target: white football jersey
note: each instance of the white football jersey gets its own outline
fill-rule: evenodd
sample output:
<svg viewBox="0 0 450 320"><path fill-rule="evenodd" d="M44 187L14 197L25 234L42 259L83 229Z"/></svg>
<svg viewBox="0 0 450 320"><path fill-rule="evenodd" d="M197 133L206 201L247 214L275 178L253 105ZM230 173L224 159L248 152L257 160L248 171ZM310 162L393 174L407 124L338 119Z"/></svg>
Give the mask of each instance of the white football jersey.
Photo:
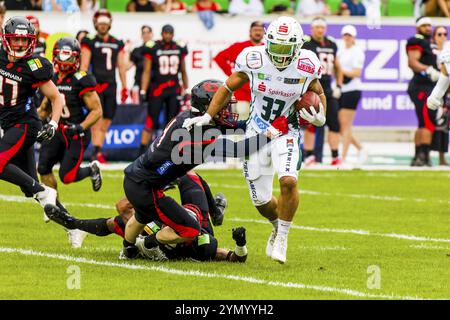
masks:
<svg viewBox="0 0 450 320"><path fill-rule="evenodd" d="M257 46L245 48L236 59L235 66L235 71L246 73L250 81L251 99L249 119L247 125L250 125L256 132L260 133L264 131L274 119L282 115L287 117L295 112L293 105L307 90L312 80L321 78L322 69L321 64L314 52L301 48L299 57L281 72L273 65L265 51L265 46Z"/></svg>
<svg viewBox="0 0 450 320"><path fill-rule="evenodd" d="M448 74L450 74L450 41L447 41L443 49L438 58L438 62L439 61L444 64Z"/></svg>

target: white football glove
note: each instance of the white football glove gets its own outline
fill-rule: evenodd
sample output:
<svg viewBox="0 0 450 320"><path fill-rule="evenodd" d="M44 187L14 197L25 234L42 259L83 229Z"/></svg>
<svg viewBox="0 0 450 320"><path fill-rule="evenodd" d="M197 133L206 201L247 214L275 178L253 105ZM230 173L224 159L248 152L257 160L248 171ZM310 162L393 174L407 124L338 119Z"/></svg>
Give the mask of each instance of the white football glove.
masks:
<svg viewBox="0 0 450 320"><path fill-rule="evenodd" d="M321 103L319 104L320 108L319 112L318 114L313 106L310 107L310 109L311 113L310 113L304 108L299 111L300 117L312 124L319 127L324 125L326 121L323 104Z"/></svg>
<svg viewBox="0 0 450 320"><path fill-rule="evenodd" d="M432 67L434 66L429 66L426 70L426 74L427 74L432 82L437 82L439 78L440 73L441 72Z"/></svg>
<svg viewBox="0 0 450 320"><path fill-rule="evenodd" d="M427 107L432 110L436 110L442 106L443 104L443 100L442 98L438 98L432 95L430 95L427 99Z"/></svg>
<svg viewBox="0 0 450 320"><path fill-rule="evenodd" d="M332 93L332 97L338 100L338 98L339 100L342 94L341 88L338 86L334 88L333 87Z"/></svg>
<svg viewBox="0 0 450 320"><path fill-rule="evenodd" d="M193 125L198 126L203 126L209 124L212 118L208 113L206 113L203 115L198 117L190 118L186 119L183 124L183 128L185 128L189 130L191 129Z"/></svg>

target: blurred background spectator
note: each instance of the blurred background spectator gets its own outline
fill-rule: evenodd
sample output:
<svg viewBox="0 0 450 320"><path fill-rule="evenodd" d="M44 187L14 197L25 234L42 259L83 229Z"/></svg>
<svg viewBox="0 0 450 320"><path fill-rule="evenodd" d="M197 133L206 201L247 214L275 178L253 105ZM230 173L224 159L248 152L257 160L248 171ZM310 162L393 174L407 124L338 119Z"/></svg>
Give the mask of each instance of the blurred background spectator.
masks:
<svg viewBox="0 0 450 320"><path fill-rule="evenodd" d="M86 30L82 30L78 31L75 38L77 39L80 44L81 44L82 39L88 35L90 33Z"/></svg>
<svg viewBox="0 0 450 320"><path fill-rule="evenodd" d="M362 0L343 0L340 5L339 7L338 14L345 16L351 15L352 16L365 16L366 14L366 10L364 6L361 1Z"/></svg>
<svg viewBox="0 0 450 320"><path fill-rule="evenodd" d="M0 26L2 26L3 26L5 16L6 12L6 8L3 2L0 2ZM0 27L0 36L2 33L2 28Z"/></svg>
<svg viewBox="0 0 450 320"><path fill-rule="evenodd" d="M127 11L130 12L152 12L159 11L159 9L156 3L152 1L146 0L130 0L128 4L127 5Z"/></svg>
<svg viewBox="0 0 450 320"><path fill-rule="evenodd" d="M42 0L5 0L4 2L4 6L5 6L7 10L40 10L42 5Z"/></svg>
<svg viewBox="0 0 450 320"><path fill-rule="evenodd" d="M221 10L220 5L212 0L197 0L192 9L193 12L197 12L200 19L208 30L212 29L214 26L214 13Z"/></svg>
<svg viewBox="0 0 450 320"><path fill-rule="evenodd" d="M132 66L136 66L134 81L134 86L137 87L137 94L139 94L143 69L144 61L144 56L143 51L145 47L147 42L151 41L153 37L153 32L151 27L147 25L141 26L141 34L142 44L131 51L129 59L130 63L127 69L128 71Z"/></svg>
<svg viewBox="0 0 450 320"><path fill-rule="evenodd" d="M165 4L165 10L163 11L173 13L183 14L187 12L187 8L185 3L179 0L167 0Z"/></svg>
<svg viewBox="0 0 450 320"><path fill-rule="evenodd" d="M48 36L48 34L44 32L41 32L40 27L39 21L36 16L29 15L25 17L32 23L35 28L36 32L36 43L34 53L35 53L43 57L45 57L46 45L46 40Z"/></svg>
<svg viewBox="0 0 450 320"><path fill-rule="evenodd" d="M417 17L423 16L438 17L450 17L450 0L413 0L414 4L414 16Z"/></svg>
<svg viewBox="0 0 450 320"><path fill-rule="evenodd" d="M264 8L263 3L259 0L231 0L231 1L229 5L228 12L231 14L249 15L258 16L264 14Z"/></svg>
<svg viewBox="0 0 450 320"><path fill-rule="evenodd" d="M42 3L42 9L43 11L52 12L64 12L68 13L79 12L80 10L79 8L76 0L43 0Z"/></svg>
<svg viewBox="0 0 450 320"><path fill-rule="evenodd" d="M296 9L296 15L305 16L322 16L329 15L331 14L330 9L325 0L299 0L299 2Z"/></svg>
<svg viewBox="0 0 450 320"><path fill-rule="evenodd" d="M93 14L95 12L99 9L100 9L100 1L96 0L77 0L77 3L81 12L85 13L89 13Z"/></svg>

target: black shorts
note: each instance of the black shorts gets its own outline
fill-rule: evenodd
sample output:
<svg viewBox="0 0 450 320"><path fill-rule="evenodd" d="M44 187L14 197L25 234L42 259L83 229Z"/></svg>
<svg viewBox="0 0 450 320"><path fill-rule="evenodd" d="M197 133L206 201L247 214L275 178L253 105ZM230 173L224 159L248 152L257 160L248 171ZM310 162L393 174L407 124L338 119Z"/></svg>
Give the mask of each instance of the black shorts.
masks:
<svg viewBox="0 0 450 320"><path fill-rule="evenodd" d="M154 96L150 95L147 106L148 106L148 114L152 121L152 128L153 130L161 128L164 128L167 123L179 113L180 107L180 101L178 98L179 95L176 93L163 93L158 96ZM165 113L165 121L159 127L159 117L162 109Z"/></svg>
<svg viewBox="0 0 450 320"><path fill-rule="evenodd" d="M77 136L71 137L65 134L61 124L54 137L49 141L44 141L41 145L38 166L38 171L40 175L46 175L51 173L55 164L60 163L59 176L62 182L66 184L78 181L77 174L83 159L84 152L88 146L91 140L91 135L90 130L86 130L83 136Z"/></svg>
<svg viewBox="0 0 450 320"><path fill-rule="evenodd" d="M99 97L101 102L103 113L103 118L106 119L112 120L113 119L116 112L117 106L117 88L116 84L108 84L108 85L105 90L99 93Z"/></svg>
<svg viewBox="0 0 450 320"><path fill-rule="evenodd" d="M171 198L165 195L162 190L156 189L144 182L138 183L131 179L125 176L124 181L124 190L127 198L133 206L135 210L135 217L138 222L142 224L146 224L154 220L159 221L164 224L171 227L179 236L187 238L196 238L200 233L200 223L198 218L191 215L180 205Z"/></svg>
<svg viewBox="0 0 450 320"><path fill-rule="evenodd" d="M326 114L326 124L328 127L330 132L332 132L339 133L340 129L338 118L339 103L338 103L337 99L333 98L332 95L332 89L323 90L325 91L326 101L327 101Z"/></svg>
<svg viewBox="0 0 450 320"><path fill-rule="evenodd" d="M343 93L342 94L339 100L339 108L341 109L345 109L356 110L361 97L361 91L360 91L354 90L356 91L351 91Z"/></svg>
<svg viewBox="0 0 450 320"><path fill-rule="evenodd" d="M431 110L427 108L426 101L428 97L431 93L434 86L424 85L419 86L411 82L408 88L408 94L411 100L415 106L416 115L418 119L418 128L425 128L432 132L436 131L435 130L436 122L436 110Z"/></svg>

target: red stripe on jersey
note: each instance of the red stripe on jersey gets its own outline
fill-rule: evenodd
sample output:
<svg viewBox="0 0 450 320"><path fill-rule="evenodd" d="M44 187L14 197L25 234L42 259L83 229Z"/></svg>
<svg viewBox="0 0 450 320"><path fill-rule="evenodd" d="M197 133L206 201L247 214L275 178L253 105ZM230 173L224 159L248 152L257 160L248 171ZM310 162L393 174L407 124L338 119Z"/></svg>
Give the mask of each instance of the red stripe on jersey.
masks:
<svg viewBox="0 0 450 320"><path fill-rule="evenodd" d="M81 44L81 48L85 48L89 50L90 51L91 51L91 47L90 49L89 45L85 44Z"/></svg>
<svg viewBox="0 0 450 320"><path fill-rule="evenodd" d="M35 83L32 85L32 88L36 88L39 87L44 84L48 82L49 81L50 81L50 79L48 80L43 81Z"/></svg>
<svg viewBox="0 0 450 320"><path fill-rule="evenodd" d="M11 159L11 158L15 156L22 146L26 136L28 128L28 124L24 124L24 132L18 141L10 148L0 153L0 173L2 173L4 169L4 168ZM20 126L19 124L15 127Z"/></svg>
<svg viewBox="0 0 450 320"><path fill-rule="evenodd" d="M187 173L187 175L191 181L192 180L195 183L204 191L203 185L199 177L196 173Z"/></svg>
<svg viewBox="0 0 450 320"><path fill-rule="evenodd" d="M152 57L151 54L144 54L144 58L149 60L152 61Z"/></svg>
<svg viewBox="0 0 450 320"><path fill-rule="evenodd" d="M76 179L77 173L82 161L84 152L83 138L81 137L80 136L78 140L81 145L81 147L79 157L75 166L64 176L63 181L64 184L68 184L74 182ZM74 140L76 136L75 135Z"/></svg>
<svg viewBox="0 0 450 320"><path fill-rule="evenodd" d="M430 119L427 106L426 100L425 99L422 109L422 113L424 121L425 128L429 130L429 131L433 133L435 130L435 126L432 120ZM420 92L423 93L423 98L426 98L426 92Z"/></svg>
<svg viewBox="0 0 450 320"><path fill-rule="evenodd" d="M94 91L98 90L97 89L96 85L95 87L87 87L81 90L78 95L80 97L86 93L87 92Z"/></svg>
<svg viewBox="0 0 450 320"><path fill-rule="evenodd" d="M419 45L410 45L406 47L407 52L408 51L417 50L421 52L422 54L423 50L423 47Z"/></svg>
<svg viewBox="0 0 450 320"><path fill-rule="evenodd" d="M215 137L214 139L202 141L197 142L185 141L181 142L178 146L178 149L180 153L184 147L188 145L208 145L215 142L217 140Z"/></svg>

